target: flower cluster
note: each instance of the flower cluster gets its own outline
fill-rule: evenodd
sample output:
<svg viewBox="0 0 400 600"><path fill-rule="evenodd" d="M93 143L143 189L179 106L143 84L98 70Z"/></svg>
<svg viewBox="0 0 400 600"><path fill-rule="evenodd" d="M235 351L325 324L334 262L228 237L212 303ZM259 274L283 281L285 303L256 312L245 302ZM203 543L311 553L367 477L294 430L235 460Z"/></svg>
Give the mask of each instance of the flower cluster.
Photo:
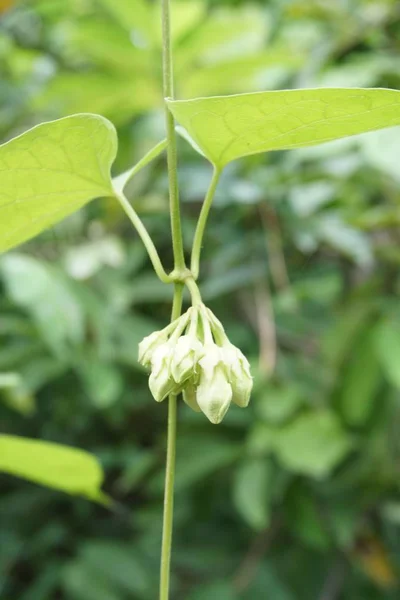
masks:
<svg viewBox="0 0 400 600"><path fill-rule="evenodd" d="M232 401L240 407L246 407L249 402L252 385L249 363L240 350L230 343L220 322L204 304L192 307L183 315L164 329L153 333L143 339L139 346L139 362L144 366L151 369L149 380L149 387L156 401L161 402L171 393L177 394L182 392L184 401L195 411L204 413L212 423L220 423L227 411Z"/></svg>

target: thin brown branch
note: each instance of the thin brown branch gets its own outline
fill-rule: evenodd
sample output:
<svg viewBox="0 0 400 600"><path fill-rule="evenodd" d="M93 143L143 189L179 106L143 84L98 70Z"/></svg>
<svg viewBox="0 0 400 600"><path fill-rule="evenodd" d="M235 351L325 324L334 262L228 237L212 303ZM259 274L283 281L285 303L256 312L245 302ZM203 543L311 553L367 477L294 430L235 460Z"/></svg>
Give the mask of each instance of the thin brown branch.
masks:
<svg viewBox="0 0 400 600"><path fill-rule="evenodd" d="M271 298L270 291L266 280L258 284L255 290L255 302L257 326L257 330L259 338L259 366L261 372L268 376L272 374L276 365L277 350L276 333L274 314Z"/></svg>
<svg viewBox="0 0 400 600"><path fill-rule="evenodd" d="M291 287L284 255L282 237L278 216L273 206L264 202L259 205L259 210L263 226L266 233L266 243L269 261L269 266L273 283L277 291L287 291Z"/></svg>
<svg viewBox="0 0 400 600"><path fill-rule="evenodd" d="M318 600L339 600L345 581L345 563L340 557L333 565L331 569L328 573L327 577L320 595Z"/></svg>

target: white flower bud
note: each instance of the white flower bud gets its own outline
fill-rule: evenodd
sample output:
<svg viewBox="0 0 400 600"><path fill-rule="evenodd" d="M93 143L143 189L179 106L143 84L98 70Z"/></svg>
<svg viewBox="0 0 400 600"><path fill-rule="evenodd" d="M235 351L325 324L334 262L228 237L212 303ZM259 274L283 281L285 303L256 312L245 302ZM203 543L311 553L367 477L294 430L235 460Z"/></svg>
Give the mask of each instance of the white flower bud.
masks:
<svg viewBox="0 0 400 600"><path fill-rule="evenodd" d="M152 355L151 365L152 367L152 371L149 378L149 386L153 396L158 403L164 400L166 396L175 391L177 387L170 373L170 364L174 346L169 342L165 342L156 348Z"/></svg>
<svg viewBox="0 0 400 600"><path fill-rule="evenodd" d="M196 399L199 406L202 411L212 423L217 424L221 422L229 407L232 397L232 389L229 383L225 367L222 358L221 350L216 344L207 344L204 348L204 353L203 358L199 361L200 371L200 382L197 391Z"/></svg>
<svg viewBox="0 0 400 600"><path fill-rule="evenodd" d="M171 363L171 372L176 383L182 383L193 376L197 362L203 351L203 346L199 340L195 337L190 335L182 335L177 341L174 347Z"/></svg>
<svg viewBox="0 0 400 600"><path fill-rule="evenodd" d="M151 363L152 355L156 348L160 345L166 342L167 336L164 330L160 331L156 331L151 334L143 339L139 344L138 361L145 367L150 367Z"/></svg>
<svg viewBox="0 0 400 600"><path fill-rule="evenodd" d="M248 406L253 385L253 381L250 372L250 366L247 359L238 348L231 344L227 344L221 348L224 357L224 361L229 370L230 380L233 394L232 401L240 407L244 408Z"/></svg>
<svg viewBox="0 0 400 600"><path fill-rule="evenodd" d="M184 388L182 393L184 402L193 410L196 412L202 412L197 402L197 389L196 385L193 380L189 380L186 384Z"/></svg>

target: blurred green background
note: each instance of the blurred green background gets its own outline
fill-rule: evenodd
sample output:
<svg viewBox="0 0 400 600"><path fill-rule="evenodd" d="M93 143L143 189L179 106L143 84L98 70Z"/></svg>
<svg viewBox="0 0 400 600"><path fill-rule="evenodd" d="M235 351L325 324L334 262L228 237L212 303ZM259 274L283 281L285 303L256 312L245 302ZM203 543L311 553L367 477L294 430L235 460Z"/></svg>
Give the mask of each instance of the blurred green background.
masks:
<svg viewBox="0 0 400 600"><path fill-rule="evenodd" d="M201 281L204 299L223 321L230 337L251 359L256 387L249 410L232 409L218 428L180 404L172 600L379 600L400 598L400 278L400 132L397 128L308 149L257 156L229 165L219 187L206 236ZM97 201L42 236L0 258L0 431L76 445L97 454L106 471L105 491L117 501L113 511L5 476L0 477L0 599L5 600L154 600L157 596L167 404L157 405L149 394L145 372L137 364L137 343L145 335L168 322L172 289L158 282L135 232L116 203ZM160 38L157 6L144 0L2 0L0 28L0 136L3 142L39 122L77 112L100 112L118 127L120 149L114 173L127 169L164 135L161 105ZM396 0L185 0L173 3L175 62L178 97L297 87L338 86L400 87L400 6ZM152 233L168 267L171 263L165 157L161 157L132 181L127 193ZM185 244L189 252L196 220L212 170L183 140L179 140L180 176Z"/></svg>

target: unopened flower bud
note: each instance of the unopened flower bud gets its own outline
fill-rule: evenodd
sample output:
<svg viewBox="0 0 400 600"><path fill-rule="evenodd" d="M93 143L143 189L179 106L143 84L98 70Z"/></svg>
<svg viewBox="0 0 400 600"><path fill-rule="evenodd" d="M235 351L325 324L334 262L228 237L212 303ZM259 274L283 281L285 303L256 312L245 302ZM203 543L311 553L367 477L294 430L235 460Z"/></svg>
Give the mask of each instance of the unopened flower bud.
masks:
<svg viewBox="0 0 400 600"><path fill-rule="evenodd" d="M174 347L171 363L171 372L176 383L183 383L193 375L198 360L201 355L204 346L201 343L196 337L189 335L182 335L177 341Z"/></svg>
<svg viewBox="0 0 400 600"><path fill-rule="evenodd" d="M253 385L253 381L250 372L250 366L246 358L238 348L231 344L226 344L221 350L224 356L224 363L228 366L233 395L232 396L232 401L240 407L244 408L248 406Z"/></svg>
<svg viewBox="0 0 400 600"><path fill-rule="evenodd" d="M166 342L167 338L166 334L163 329L162 331L156 331L147 336L139 343L139 347L138 360L144 367L150 367L153 353L158 346Z"/></svg>
<svg viewBox="0 0 400 600"><path fill-rule="evenodd" d="M222 358L221 350L216 344L207 344L204 349L204 356L199 360L200 372L200 382L197 391L196 399L199 406L202 411L212 423L217 424L221 422L229 407L232 397L232 388L228 380L226 370Z"/></svg>
<svg viewBox="0 0 400 600"><path fill-rule="evenodd" d="M173 345L169 342L165 342L156 348L152 355L151 365L152 369L149 379L149 386L153 396L158 403L164 400L166 396L175 391L176 387L176 383L171 376L170 371L170 365L173 349Z"/></svg>
<svg viewBox="0 0 400 600"><path fill-rule="evenodd" d="M184 402L193 410L196 412L201 412L200 408L197 401L197 386L193 380L189 380L186 384L184 388L182 393Z"/></svg>

